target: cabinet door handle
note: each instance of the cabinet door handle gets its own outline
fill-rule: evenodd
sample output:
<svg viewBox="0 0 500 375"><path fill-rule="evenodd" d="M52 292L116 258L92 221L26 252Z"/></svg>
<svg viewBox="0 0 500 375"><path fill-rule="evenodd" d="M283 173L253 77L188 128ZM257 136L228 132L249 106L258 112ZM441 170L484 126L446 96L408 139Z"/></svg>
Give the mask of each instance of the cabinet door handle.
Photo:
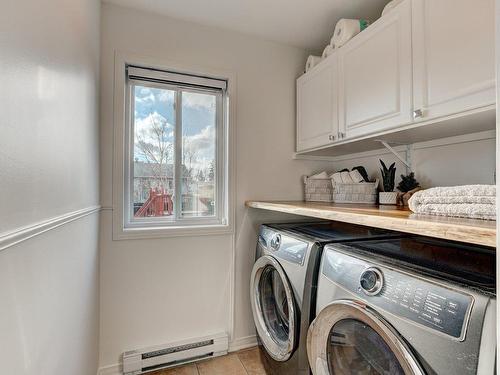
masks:
<svg viewBox="0 0 500 375"><path fill-rule="evenodd" d="M414 119L423 117L423 111L420 109L418 109L413 111L413 117Z"/></svg>
<svg viewBox="0 0 500 375"><path fill-rule="evenodd" d="M343 132L339 132L339 138L343 138L342 139L345 137L345 133Z"/></svg>
<svg viewBox="0 0 500 375"><path fill-rule="evenodd" d="M334 141L335 139L335 135L329 135L329 139L330 141Z"/></svg>

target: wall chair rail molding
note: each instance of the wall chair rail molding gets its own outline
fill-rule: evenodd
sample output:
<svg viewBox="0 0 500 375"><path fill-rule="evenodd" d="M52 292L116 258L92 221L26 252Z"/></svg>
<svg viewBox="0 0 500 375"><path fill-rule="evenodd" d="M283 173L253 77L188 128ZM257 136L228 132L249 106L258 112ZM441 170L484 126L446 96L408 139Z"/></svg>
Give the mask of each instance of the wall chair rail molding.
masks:
<svg viewBox="0 0 500 375"><path fill-rule="evenodd" d="M19 243L66 224L92 214L100 212L101 207L100 205L95 205L61 215L53 217L43 221L26 226L18 228L14 230L2 233L0 233L0 251L4 250Z"/></svg>

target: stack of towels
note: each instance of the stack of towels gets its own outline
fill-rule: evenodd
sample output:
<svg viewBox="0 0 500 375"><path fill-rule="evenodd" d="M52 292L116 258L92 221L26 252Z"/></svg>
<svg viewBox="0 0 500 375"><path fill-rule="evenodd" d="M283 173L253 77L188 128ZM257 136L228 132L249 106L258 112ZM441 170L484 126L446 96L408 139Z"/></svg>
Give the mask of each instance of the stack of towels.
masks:
<svg viewBox="0 0 500 375"><path fill-rule="evenodd" d="M479 219L492 220L496 220L496 189L495 185L464 185L466 186L444 187L437 187L419 191L412 195L408 203L410 210L416 213Z"/></svg>
<svg viewBox="0 0 500 375"><path fill-rule="evenodd" d="M355 169L351 170L353 171L347 171L347 170L339 172L333 173L330 177L332 180L334 184L348 184L365 182L365 180L359 171Z"/></svg>
<svg viewBox="0 0 500 375"><path fill-rule="evenodd" d="M367 27L371 23L365 19L340 19L336 24L333 35L330 40L330 43L325 47L321 56L310 55L307 60L305 70L308 71L332 54L335 50L343 45Z"/></svg>
<svg viewBox="0 0 500 375"><path fill-rule="evenodd" d="M404 0L392 0L385 6L382 12L382 16L383 16L387 13L388 13L393 9L400 3Z"/></svg>
<svg viewBox="0 0 500 375"><path fill-rule="evenodd" d="M325 48L323 51L322 56L318 56L310 55L306 63L306 72L308 71L318 64L324 59L328 57L335 49L340 47L370 25L370 21L363 19L340 19L335 26L334 32L329 44ZM398 5L403 0L391 0L384 8L382 12L382 16L387 13L388 13Z"/></svg>
<svg viewBox="0 0 500 375"><path fill-rule="evenodd" d="M325 171L309 177L309 179L331 179L334 184L349 184L365 182L365 180L359 171L355 169L351 171L346 170L334 173L330 175Z"/></svg>

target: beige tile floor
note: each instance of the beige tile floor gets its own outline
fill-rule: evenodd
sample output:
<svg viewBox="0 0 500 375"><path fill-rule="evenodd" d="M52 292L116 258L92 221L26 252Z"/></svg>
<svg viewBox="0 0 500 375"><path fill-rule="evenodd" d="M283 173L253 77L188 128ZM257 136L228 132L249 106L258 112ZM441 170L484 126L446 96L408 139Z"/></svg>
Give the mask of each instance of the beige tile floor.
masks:
<svg viewBox="0 0 500 375"><path fill-rule="evenodd" d="M150 375L268 375L265 369L261 352L257 346L234 353L228 355L206 360L191 364L154 372Z"/></svg>

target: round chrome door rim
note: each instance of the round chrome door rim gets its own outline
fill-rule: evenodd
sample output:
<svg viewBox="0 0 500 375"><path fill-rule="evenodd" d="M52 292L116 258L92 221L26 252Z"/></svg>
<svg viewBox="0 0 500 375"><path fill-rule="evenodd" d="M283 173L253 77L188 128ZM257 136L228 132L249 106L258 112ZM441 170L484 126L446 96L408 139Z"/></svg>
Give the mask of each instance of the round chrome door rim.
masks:
<svg viewBox="0 0 500 375"><path fill-rule="evenodd" d="M289 359L292 354L295 347L296 327L296 314L292 290L285 273L279 262L268 254L259 258L255 263L252 271L250 288L251 294L251 301L252 311L256 329L264 347L270 356L277 361L285 361ZM262 309L260 301L260 279L266 267L273 267L278 273L284 286L289 312L289 328L288 339L286 342L286 347L280 346L280 344L273 339L266 326L262 313Z"/></svg>
<svg viewBox="0 0 500 375"><path fill-rule="evenodd" d="M334 325L342 320L348 319L352 319L360 321L368 325L380 335L391 350L395 355L406 375L425 375L421 367L405 342L393 328L377 313L365 304L361 302L350 300L339 300L333 302L324 308L312 322L308 331L307 340L307 350L308 358L314 374L325 369L316 369L317 362L328 363L327 352L327 345L331 329Z"/></svg>

